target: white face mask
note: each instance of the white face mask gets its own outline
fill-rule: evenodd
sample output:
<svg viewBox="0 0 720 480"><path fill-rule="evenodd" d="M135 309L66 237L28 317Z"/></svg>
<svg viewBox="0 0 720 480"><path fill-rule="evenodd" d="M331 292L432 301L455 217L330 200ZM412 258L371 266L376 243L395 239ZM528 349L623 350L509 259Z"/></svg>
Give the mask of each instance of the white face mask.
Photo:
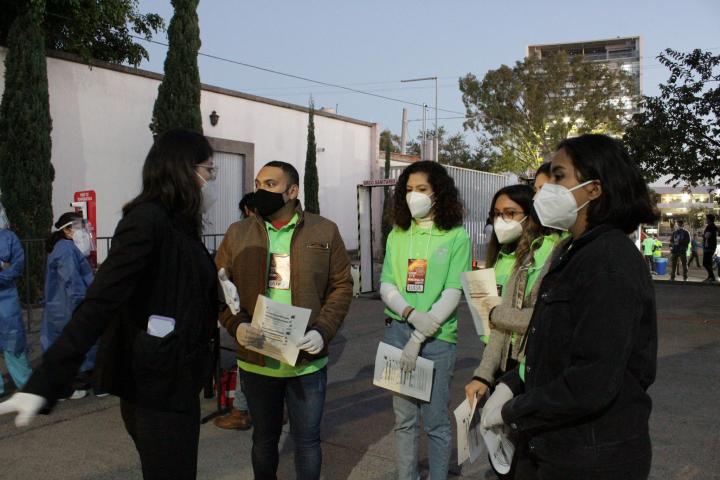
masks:
<svg viewBox="0 0 720 480"><path fill-rule="evenodd" d="M212 206L216 203L218 198L218 194L216 186L215 181L209 181L204 179L201 175L196 172L196 173L204 182L201 188L202 197L202 212L207 213Z"/></svg>
<svg viewBox="0 0 720 480"><path fill-rule="evenodd" d="M534 197L534 207L541 224L546 227L566 231L575 224L577 217L577 212L587 205L589 201L578 207L576 200L572 193L575 190L591 183L596 180L590 180L569 189L561 185L546 183Z"/></svg>
<svg viewBox="0 0 720 480"><path fill-rule="evenodd" d="M507 221L501 217L497 217L493 225L495 233L500 244L509 244L514 242L521 236L523 229L522 224L527 217L523 217L520 221L514 220Z"/></svg>
<svg viewBox="0 0 720 480"><path fill-rule="evenodd" d="M426 194L419 192L412 191L412 192L407 193L406 198L407 204L413 218L426 218L430 211L433 203L430 197Z"/></svg>

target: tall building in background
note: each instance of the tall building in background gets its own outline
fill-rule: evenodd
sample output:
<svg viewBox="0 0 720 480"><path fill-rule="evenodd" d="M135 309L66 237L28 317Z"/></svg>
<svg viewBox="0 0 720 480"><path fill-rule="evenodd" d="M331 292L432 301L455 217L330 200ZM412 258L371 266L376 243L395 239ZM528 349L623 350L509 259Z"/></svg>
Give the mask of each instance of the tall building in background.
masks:
<svg viewBox="0 0 720 480"><path fill-rule="evenodd" d="M619 37L612 39L527 46L526 57L534 56L540 58L546 57L559 52L565 52L569 57L582 56L585 61L602 63L613 69L621 69L632 75L635 79L636 92L638 96L642 94L641 85L642 76L641 63L641 37ZM630 102L628 97L617 99L627 105L628 116L637 111L637 105Z"/></svg>

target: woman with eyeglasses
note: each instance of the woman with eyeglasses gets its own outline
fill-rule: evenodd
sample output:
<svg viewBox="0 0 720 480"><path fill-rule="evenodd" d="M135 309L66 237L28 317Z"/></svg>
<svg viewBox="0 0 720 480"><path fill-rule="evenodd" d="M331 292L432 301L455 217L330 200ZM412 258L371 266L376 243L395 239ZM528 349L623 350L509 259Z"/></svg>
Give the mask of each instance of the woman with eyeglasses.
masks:
<svg viewBox="0 0 720 480"><path fill-rule="evenodd" d="M522 478L536 479L643 480L648 477L652 458L649 424L652 403L647 391L655 379L657 358L657 333L655 295L648 265L628 235L637 230L639 224L654 224L658 216L641 173L619 141L603 135L583 135L562 141L552 157L551 178L534 199L535 210L543 226L570 231L571 239L554 253L547 273L543 279L528 332L523 380L517 368L503 376L483 409L482 426L491 429L507 429L517 434L526 448L518 448L517 467L526 472Z"/></svg>
<svg viewBox="0 0 720 480"><path fill-rule="evenodd" d="M488 390L493 388L495 379L505 372L515 367L522 359L522 341L532 314L538 288L545 270L545 264L551 253L562 239L559 231L543 227L539 222L533 207L533 188L526 185L514 185L499 190L491 203L491 215L494 220L494 235L490 244L491 259L496 259L488 266L495 266L500 297L488 297L482 300L490 314L489 320L492 329L480 363L474 372L472 381L465 386L468 402L483 396Z"/></svg>
<svg viewBox="0 0 720 480"><path fill-rule="evenodd" d="M218 307L217 272L213 261L201 241L202 215L214 202L214 169L211 146L202 134L185 130L172 130L160 136L149 151L142 172L142 192L123 208L123 217L116 229L109 254L99 270L83 301L75 310L70 321L43 357L43 361L20 393L0 405L0 413L18 412L15 425L24 426L42 409L51 410L73 380L88 350L100 339L95 371L101 387L120 398L122 419L139 452L144 479L196 479L200 413L199 396L211 362L210 340L217 321Z"/></svg>

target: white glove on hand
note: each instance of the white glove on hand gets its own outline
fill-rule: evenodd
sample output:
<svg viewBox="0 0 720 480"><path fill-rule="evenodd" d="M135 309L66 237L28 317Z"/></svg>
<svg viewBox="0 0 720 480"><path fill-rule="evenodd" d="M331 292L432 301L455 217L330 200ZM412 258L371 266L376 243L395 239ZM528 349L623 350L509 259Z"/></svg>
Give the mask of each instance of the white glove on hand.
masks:
<svg viewBox="0 0 720 480"><path fill-rule="evenodd" d="M249 323L241 323L238 327L236 333L236 338L239 344L246 347L262 348L264 341L262 331L254 327Z"/></svg>
<svg viewBox="0 0 720 480"><path fill-rule="evenodd" d="M324 346L324 341L322 337L318 331L314 330L309 330L301 340L299 344L298 343L298 348L307 352L312 355L317 354L321 352Z"/></svg>
<svg viewBox="0 0 720 480"><path fill-rule="evenodd" d="M13 395L10 399L0 403L0 415L14 412L18 413L15 419L15 423L17 427L24 427L29 425L32 420L47 403L46 399L40 396L28 393L18 392Z"/></svg>
<svg viewBox="0 0 720 480"><path fill-rule="evenodd" d="M225 268L221 268L218 272L218 278L224 294L225 302L234 316L240 311L240 299L236 287L228 278Z"/></svg>
<svg viewBox="0 0 720 480"><path fill-rule="evenodd" d="M508 401L512 399L514 395L510 389L506 384L499 382L496 387L493 393L484 405L481 420L481 426L486 429L501 426L505 423L502 417L502 408Z"/></svg>
<svg viewBox="0 0 720 480"><path fill-rule="evenodd" d="M441 325L433 316L428 313L414 310L408 318L408 322L414 326L417 331L426 337L432 337Z"/></svg>
<svg viewBox="0 0 720 480"><path fill-rule="evenodd" d="M419 332L415 331L411 335L402 352L400 360L400 366L403 371L411 371L415 369L417 359L421 346L425 339Z"/></svg>

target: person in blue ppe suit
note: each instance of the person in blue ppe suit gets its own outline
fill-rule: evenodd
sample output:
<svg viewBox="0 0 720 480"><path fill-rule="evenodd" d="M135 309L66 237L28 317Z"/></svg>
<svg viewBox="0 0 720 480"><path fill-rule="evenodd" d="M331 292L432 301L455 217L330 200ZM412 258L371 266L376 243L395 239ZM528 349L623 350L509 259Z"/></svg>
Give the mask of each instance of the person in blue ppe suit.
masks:
<svg viewBox="0 0 720 480"><path fill-rule="evenodd" d="M40 342L43 352L47 351L59 336L71 318L76 307L84 300L86 292L94 277L92 268L86 257L90 254L89 237L82 227L82 217L73 211L62 214L55 225L56 231L52 234L47 243L48 254L44 294L45 303L41 324ZM97 344L87 353L74 386L68 393L70 399L84 398L90 385L89 378L94 365L97 349Z"/></svg>
<svg viewBox="0 0 720 480"><path fill-rule="evenodd" d="M26 337L21 307L15 281L22 276L25 260L25 255L20 241L16 234L9 229L10 225L4 208L0 202L0 348L3 352L6 366L13 381L18 389L24 386L32 372L26 353ZM4 384L0 378L0 397L4 396Z"/></svg>

